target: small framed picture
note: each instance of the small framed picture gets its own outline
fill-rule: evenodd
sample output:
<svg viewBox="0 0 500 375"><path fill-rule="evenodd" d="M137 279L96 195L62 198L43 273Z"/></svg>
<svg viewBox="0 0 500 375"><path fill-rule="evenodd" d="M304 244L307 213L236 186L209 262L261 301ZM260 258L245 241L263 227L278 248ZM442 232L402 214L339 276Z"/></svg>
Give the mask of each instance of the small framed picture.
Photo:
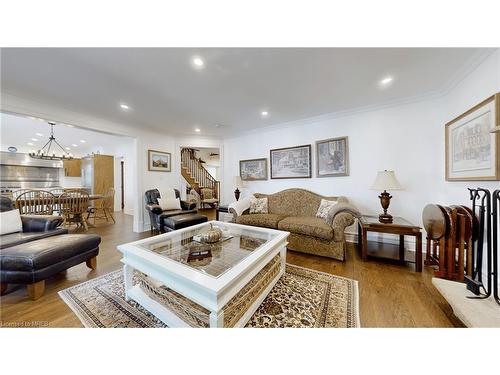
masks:
<svg viewBox="0 0 500 375"><path fill-rule="evenodd" d="M271 179L305 178L312 178L311 163L311 145L301 145L303 146L290 147L270 150L271 168Z"/></svg>
<svg viewBox="0 0 500 375"><path fill-rule="evenodd" d="M262 159L240 160L239 164L240 168L240 176L243 181L247 181L266 180L268 179L267 164L267 158L260 158Z"/></svg>
<svg viewBox="0 0 500 375"><path fill-rule="evenodd" d="M148 170L150 171L171 172L171 153L153 150L148 150Z"/></svg>
<svg viewBox="0 0 500 375"><path fill-rule="evenodd" d="M348 142L348 137L341 137L337 138L333 138L319 141L316 142L316 153L317 177L324 177L347 176L349 175L349 165Z"/></svg>
<svg viewBox="0 0 500 375"><path fill-rule="evenodd" d="M496 126L500 125L500 93L497 93L477 105L445 125L446 175L446 181L477 181L500 180L500 133L491 132Z"/></svg>

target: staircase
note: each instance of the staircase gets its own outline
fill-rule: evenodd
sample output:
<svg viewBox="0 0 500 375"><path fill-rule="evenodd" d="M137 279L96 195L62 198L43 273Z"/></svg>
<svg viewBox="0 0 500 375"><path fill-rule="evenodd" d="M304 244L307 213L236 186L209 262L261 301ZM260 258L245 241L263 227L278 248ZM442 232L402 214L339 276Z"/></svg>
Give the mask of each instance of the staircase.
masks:
<svg viewBox="0 0 500 375"><path fill-rule="evenodd" d="M192 188L201 196L201 189L208 188L212 190L214 198L220 199L220 182L213 178L200 161L200 159L196 157L194 149L186 148L181 149L181 173L183 177Z"/></svg>

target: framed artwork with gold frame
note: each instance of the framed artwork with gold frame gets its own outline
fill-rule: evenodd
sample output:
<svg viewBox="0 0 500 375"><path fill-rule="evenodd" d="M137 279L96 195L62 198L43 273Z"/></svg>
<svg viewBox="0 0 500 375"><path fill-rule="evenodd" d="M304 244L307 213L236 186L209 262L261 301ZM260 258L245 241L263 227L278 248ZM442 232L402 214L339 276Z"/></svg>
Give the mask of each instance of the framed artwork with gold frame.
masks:
<svg viewBox="0 0 500 375"><path fill-rule="evenodd" d="M326 177L349 176L349 159L348 136L340 137L317 141L316 142L316 177Z"/></svg>
<svg viewBox="0 0 500 375"><path fill-rule="evenodd" d="M239 162L240 172L240 176L243 181L248 181L267 180L268 178L267 158L262 158L258 159L240 160Z"/></svg>
<svg viewBox="0 0 500 375"><path fill-rule="evenodd" d="M500 180L500 132L492 132L500 123L500 93L496 93L445 125L445 167L446 181L493 181Z"/></svg>
<svg viewBox="0 0 500 375"><path fill-rule="evenodd" d="M270 150L270 171L271 179L312 178L311 147L310 143L309 145L296 146Z"/></svg>
<svg viewBox="0 0 500 375"><path fill-rule="evenodd" d="M151 171L167 172L171 172L171 153L153 150L148 150L148 170Z"/></svg>

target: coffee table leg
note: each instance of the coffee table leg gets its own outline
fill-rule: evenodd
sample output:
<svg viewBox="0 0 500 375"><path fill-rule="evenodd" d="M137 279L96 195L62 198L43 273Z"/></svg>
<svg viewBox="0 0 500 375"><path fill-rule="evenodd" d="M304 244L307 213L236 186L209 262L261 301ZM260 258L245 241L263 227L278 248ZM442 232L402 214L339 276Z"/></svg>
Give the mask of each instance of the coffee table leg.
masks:
<svg viewBox="0 0 500 375"><path fill-rule="evenodd" d="M222 310L220 313L213 311L210 314L209 318L210 328L223 328L224 326L224 314Z"/></svg>
<svg viewBox="0 0 500 375"><path fill-rule="evenodd" d="M126 264L123 267L124 282L125 292L125 300L129 302L130 298L128 295L128 291L133 287L133 268Z"/></svg>

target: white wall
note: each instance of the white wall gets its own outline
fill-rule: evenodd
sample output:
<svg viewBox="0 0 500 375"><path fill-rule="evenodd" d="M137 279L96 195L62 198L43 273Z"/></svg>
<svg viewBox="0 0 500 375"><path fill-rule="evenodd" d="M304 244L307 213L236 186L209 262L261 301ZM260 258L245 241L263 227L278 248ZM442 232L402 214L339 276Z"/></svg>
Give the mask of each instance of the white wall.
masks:
<svg viewBox="0 0 500 375"><path fill-rule="evenodd" d="M393 196L389 210L391 214L403 217L418 225L422 225L421 216L423 207L429 203L456 204L470 204L467 187L480 185L490 189L499 188L499 182L470 183L445 181L445 153L444 124L496 92L500 92L500 52L496 51L464 80L444 96L414 103L336 118L333 114L330 119L313 122L306 120L302 124L291 127L278 127L225 140L224 145L225 156L224 171L225 176L238 176L238 161L244 159L269 157L269 149L308 144L313 144L313 177L315 173L315 141L342 136L349 136L350 176L322 178L257 181L248 183L242 194L257 192L271 193L288 188L300 187L325 195L346 195L363 213L378 214L381 210L377 191L369 190L378 170L393 169L405 190L391 192ZM234 201L232 179L225 179L223 203Z"/></svg>

